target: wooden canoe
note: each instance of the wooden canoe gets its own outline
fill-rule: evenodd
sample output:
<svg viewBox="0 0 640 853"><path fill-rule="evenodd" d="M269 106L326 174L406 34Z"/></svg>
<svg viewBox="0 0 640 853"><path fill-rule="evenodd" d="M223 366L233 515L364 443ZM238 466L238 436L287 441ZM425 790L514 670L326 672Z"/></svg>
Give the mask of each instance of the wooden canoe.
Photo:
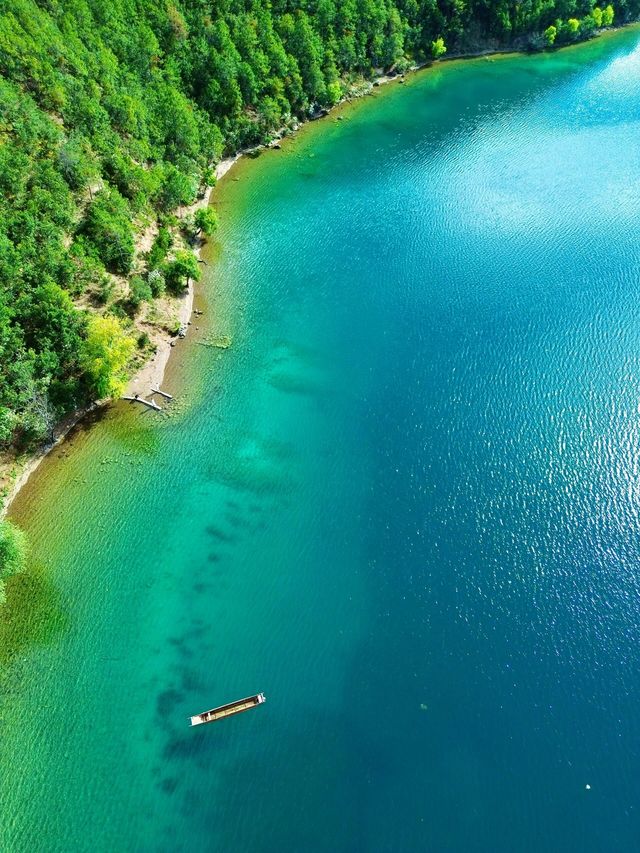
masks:
<svg viewBox="0 0 640 853"><path fill-rule="evenodd" d="M213 722L253 708L265 702L266 699L263 693L259 693L252 696L223 705L190 717L191 725L193 726Z"/></svg>

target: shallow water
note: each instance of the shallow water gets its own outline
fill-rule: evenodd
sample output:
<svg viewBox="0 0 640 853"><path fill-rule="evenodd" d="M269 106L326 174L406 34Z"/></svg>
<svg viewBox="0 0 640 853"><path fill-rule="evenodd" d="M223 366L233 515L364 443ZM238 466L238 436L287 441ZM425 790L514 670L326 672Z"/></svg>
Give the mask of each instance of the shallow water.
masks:
<svg viewBox="0 0 640 853"><path fill-rule="evenodd" d="M258 851L636 851L640 746L639 603L640 221L640 36L637 29L560 53L441 65L312 128L281 150L240 164L216 193L222 226L205 290L207 324L177 356L170 385L179 392L170 418L117 406L46 462L12 510L33 540L33 569L13 582L0 626L0 849L11 851L222 851L243 845ZM221 724L189 730L187 715L262 689L268 704ZM228 351L196 344L220 333L234 338Z"/></svg>

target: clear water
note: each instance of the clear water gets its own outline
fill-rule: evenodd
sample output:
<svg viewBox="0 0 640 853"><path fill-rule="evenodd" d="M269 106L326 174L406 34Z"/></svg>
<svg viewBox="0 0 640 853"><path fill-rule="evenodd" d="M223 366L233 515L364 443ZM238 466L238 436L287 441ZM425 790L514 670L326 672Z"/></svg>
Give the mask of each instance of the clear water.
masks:
<svg viewBox="0 0 640 853"><path fill-rule="evenodd" d="M33 540L32 569L11 584L11 601L0 617L0 849L10 851L373 851L635 851L639 840L640 434L640 36L636 30L551 55L455 63L429 71L308 129L285 149L244 163L218 188L217 201L222 226L205 289L206 323L177 354L168 385L179 393L170 418L118 406L47 461L13 509ZM268 704L226 722L190 730L187 715L260 690ZM227 351L196 344L219 333L234 337Z"/></svg>

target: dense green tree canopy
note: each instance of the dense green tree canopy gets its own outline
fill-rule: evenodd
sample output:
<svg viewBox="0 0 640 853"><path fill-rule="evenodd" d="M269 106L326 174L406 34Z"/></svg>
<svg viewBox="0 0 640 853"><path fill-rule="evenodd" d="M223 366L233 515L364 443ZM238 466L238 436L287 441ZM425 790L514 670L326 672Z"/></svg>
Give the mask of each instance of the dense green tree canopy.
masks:
<svg viewBox="0 0 640 853"><path fill-rule="evenodd" d="M107 297L122 277L137 276L129 286L129 314L151 295L180 291L191 272L184 256L173 256L170 217L201 194L211 179L211 164L226 152L263 141L278 128L338 101L356 78L469 49L506 45L550 47L590 36L596 28L638 16L640 0L620 0L603 8L588 0L255 0L4 0L0 10L0 309L0 445L46 438L53 419L96 394L101 395L121 385L123 345L114 326L97 328L86 309L118 312ZM135 258L134 235L158 219L159 233L142 268ZM212 231L216 220L199 213L195 231ZM98 368L100 346L108 350ZM107 377L105 363L116 373Z"/></svg>

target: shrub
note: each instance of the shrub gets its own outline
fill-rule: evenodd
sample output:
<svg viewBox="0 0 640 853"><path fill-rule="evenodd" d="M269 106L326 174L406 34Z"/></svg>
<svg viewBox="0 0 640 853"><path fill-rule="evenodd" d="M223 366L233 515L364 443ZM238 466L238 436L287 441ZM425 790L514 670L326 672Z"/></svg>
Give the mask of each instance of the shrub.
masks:
<svg viewBox="0 0 640 853"><path fill-rule="evenodd" d="M144 280L141 276L137 275L132 277L129 283L129 302L137 307L144 301L150 301L153 297L152 289L148 282Z"/></svg>
<svg viewBox="0 0 640 853"><path fill-rule="evenodd" d="M161 226L147 257L148 267L152 270L157 267L163 262L172 243L172 237L168 228Z"/></svg>
<svg viewBox="0 0 640 853"><path fill-rule="evenodd" d="M164 294L166 288L165 275L158 269L152 269L148 275L148 281L152 294L152 296L156 298Z"/></svg>

